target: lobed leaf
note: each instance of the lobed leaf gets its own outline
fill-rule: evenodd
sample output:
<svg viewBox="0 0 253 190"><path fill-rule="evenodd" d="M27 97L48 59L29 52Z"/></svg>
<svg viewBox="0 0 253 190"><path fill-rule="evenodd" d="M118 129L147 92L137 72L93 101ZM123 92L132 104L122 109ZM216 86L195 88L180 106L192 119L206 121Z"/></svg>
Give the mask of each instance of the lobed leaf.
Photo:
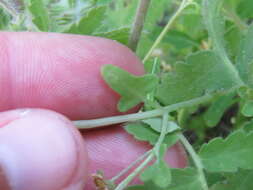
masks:
<svg viewBox="0 0 253 190"><path fill-rule="evenodd" d="M226 139L218 138L211 140L208 144L204 144L201 148L199 152L199 156L202 161L204 168L210 172L237 172L238 168L247 169L253 169L253 133L248 134L243 131L236 131L229 135Z"/></svg>
<svg viewBox="0 0 253 190"><path fill-rule="evenodd" d="M66 33L83 34L87 35L91 34L97 30L100 25L101 25L104 18L104 15L106 10L106 6L99 6L101 7L97 7L90 9L86 15L80 19L78 23L74 23L64 32Z"/></svg>
<svg viewBox="0 0 253 190"><path fill-rule="evenodd" d="M166 75L162 78L162 83L158 87L156 95L159 101L166 105L173 104L180 102L185 101L211 93L217 91L221 91L228 90L239 85L240 85L240 80L234 75L234 71L230 69L230 67L224 63L218 55L212 51L203 51L194 54L188 57L185 63L180 63L176 64L174 70Z"/></svg>
<svg viewBox="0 0 253 190"><path fill-rule="evenodd" d="M122 112L124 112L135 106L140 103L145 101L148 93L152 92L156 87L158 83L158 79L155 75L151 74L147 74L143 76L135 76L115 66L109 64L104 66L102 70L102 74L104 79L111 88L121 95L120 102L119 100L118 106L118 110Z"/></svg>

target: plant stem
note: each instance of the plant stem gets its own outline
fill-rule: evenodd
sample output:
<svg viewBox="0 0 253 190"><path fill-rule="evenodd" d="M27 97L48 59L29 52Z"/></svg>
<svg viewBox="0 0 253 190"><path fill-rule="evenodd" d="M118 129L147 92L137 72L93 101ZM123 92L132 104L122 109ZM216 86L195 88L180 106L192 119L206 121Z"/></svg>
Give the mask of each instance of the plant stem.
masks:
<svg viewBox="0 0 253 190"><path fill-rule="evenodd" d="M159 116L163 115L164 112L171 112L182 108L189 107L200 104L207 101L211 99L213 97L212 96L208 94L206 95L201 97L178 103L164 107L150 111L143 112L139 113L130 114L119 116L109 117L97 119L90 120L86 120L74 121L74 125L75 125L80 129L87 129L96 128L109 125L126 122L130 122L145 119Z"/></svg>
<svg viewBox="0 0 253 190"><path fill-rule="evenodd" d="M164 37L176 19L181 13L184 9L185 8L190 4L189 1L190 0L183 0L180 5L177 11L176 11L168 22L167 24L154 43L146 55L143 60L143 63L145 63L151 55L154 50Z"/></svg>
<svg viewBox="0 0 253 190"><path fill-rule="evenodd" d="M132 181L135 176L139 174L142 170L154 157L154 153L152 152L137 168L126 178L114 189L117 190L124 190L127 185Z"/></svg>
<svg viewBox="0 0 253 190"><path fill-rule="evenodd" d="M235 13L235 11L226 4L224 4L225 8L223 9L226 15L230 18L231 18L232 22L233 20L235 24L240 30L244 30L248 28L247 24L243 22L239 16Z"/></svg>
<svg viewBox="0 0 253 190"><path fill-rule="evenodd" d="M11 7L9 3L5 2L4 0L0 0L0 7L4 7L2 8L7 11L15 20L18 15L13 7Z"/></svg>
<svg viewBox="0 0 253 190"><path fill-rule="evenodd" d="M151 153L152 153L153 149L152 149L148 151L142 155L136 160L130 164L127 168L123 169L120 173L113 177L110 181L114 182L115 181L123 175L125 174L134 166L145 158Z"/></svg>
<svg viewBox="0 0 253 190"><path fill-rule="evenodd" d="M128 45L131 50L136 51L137 46L140 38L144 23L145 19L148 9L150 2L150 0L140 0L135 17L134 23L132 28L131 33L129 40L129 44Z"/></svg>
<svg viewBox="0 0 253 190"><path fill-rule="evenodd" d="M168 124L168 112L169 111L165 112L164 111L163 116L161 132L159 138L156 143L154 149L156 157L159 158L159 153L161 145L166 135L167 128Z"/></svg>
<svg viewBox="0 0 253 190"><path fill-rule="evenodd" d="M191 145L188 141L184 136L185 135L180 134L180 140L190 155L193 160L194 163L198 171L199 175L199 179L202 186L202 189L204 190L208 190L208 187L205 176L203 169L203 166L201 160L200 161L199 157Z"/></svg>

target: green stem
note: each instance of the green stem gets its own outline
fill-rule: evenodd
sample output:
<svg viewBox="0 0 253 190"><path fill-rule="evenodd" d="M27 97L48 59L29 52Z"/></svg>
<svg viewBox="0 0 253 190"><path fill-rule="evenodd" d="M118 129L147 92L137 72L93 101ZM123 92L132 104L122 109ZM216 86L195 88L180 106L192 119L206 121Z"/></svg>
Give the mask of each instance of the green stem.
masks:
<svg viewBox="0 0 253 190"><path fill-rule="evenodd" d="M7 3L3 0L0 0L0 7L4 7L2 8L7 11L13 18L13 19L17 19L16 18L18 15L13 7L11 7L9 3L11 2Z"/></svg>
<svg viewBox="0 0 253 190"><path fill-rule="evenodd" d="M104 126L116 124L120 123L129 122L146 119L148 118L157 117L163 115L164 112L171 112L182 108L189 107L200 104L207 101L211 99L212 97L211 95L207 94L207 95L197 98L171 105L161 108L150 111L143 112L139 113L130 114L118 116L110 117L103 118L90 120L86 120L74 121L74 125L75 125L80 129L87 129L96 128Z"/></svg>
<svg viewBox="0 0 253 190"><path fill-rule="evenodd" d="M202 186L202 189L204 190L208 190L208 186L207 183L203 169L203 166L201 160L200 161L199 157L191 145L185 137L181 134L180 136L180 140L190 155L198 171L199 175L199 179Z"/></svg>
<svg viewBox="0 0 253 190"><path fill-rule="evenodd" d="M143 28L144 23L146 15L148 11L149 3L150 5L150 0L140 0L139 5L137 9L135 18L134 23L132 28L131 33L129 40L129 45L128 43L129 48L133 50L134 51L136 50L141 34L141 32Z"/></svg>
<svg viewBox="0 0 253 190"><path fill-rule="evenodd" d="M226 15L230 18L231 18L232 22L233 20L235 24L240 30L244 30L248 28L247 24L244 23L236 13L232 10L231 9L228 5L227 7L225 3L225 7L224 11Z"/></svg>
<svg viewBox="0 0 253 190"><path fill-rule="evenodd" d="M137 168L126 178L114 189L117 190L124 190L127 186L134 178L135 176L136 178L136 174L137 176L149 162L153 160L154 156L154 153L152 152Z"/></svg>
<svg viewBox="0 0 253 190"><path fill-rule="evenodd" d="M169 111L163 113L163 115L162 126L160 135L158 140L157 141L155 146L154 149L156 157L159 158L159 153L162 142L163 142L166 135L167 128L168 122L168 112Z"/></svg>
<svg viewBox="0 0 253 190"><path fill-rule="evenodd" d="M125 174L133 167L138 163L148 156L151 152L152 154L152 150L154 149L152 149L148 151L142 155L136 160L130 164L127 168L123 169L120 173L113 177L110 181L114 182L119 178Z"/></svg>
<svg viewBox="0 0 253 190"><path fill-rule="evenodd" d="M183 0L180 5L178 9L173 15L165 27L156 40L146 55L143 60L143 63L145 63L151 55L154 50L158 45L164 37L168 31L169 30L176 19L186 7L190 4L189 0Z"/></svg>

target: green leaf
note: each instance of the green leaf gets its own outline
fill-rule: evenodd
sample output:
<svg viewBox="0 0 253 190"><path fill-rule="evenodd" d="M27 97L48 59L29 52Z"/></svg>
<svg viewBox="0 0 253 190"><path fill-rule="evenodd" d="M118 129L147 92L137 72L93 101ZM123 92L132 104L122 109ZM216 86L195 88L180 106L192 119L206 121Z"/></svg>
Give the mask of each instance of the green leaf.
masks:
<svg viewBox="0 0 253 190"><path fill-rule="evenodd" d="M203 10L202 10L205 23L210 37L211 37L213 44L214 50L220 58L221 63L227 66L227 67L237 80L242 84L242 82L239 76L238 72L229 58L226 51L225 44L224 34L225 32L225 24L224 15L222 15L222 11L221 11L224 0L203 0Z"/></svg>
<svg viewBox="0 0 253 190"><path fill-rule="evenodd" d="M70 26L68 30L65 31L65 33L84 34L88 35L93 33L100 27L105 15L106 7L104 6L99 6L101 7L96 7L89 10L86 16L85 16L80 19L78 23L74 23Z"/></svg>
<svg viewBox="0 0 253 190"><path fill-rule="evenodd" d="M147 181L151 181L157 186L163 188L168 187L168 186L171 182L171 173L170 169L164 160L158 160L152 165L145 169L143 173L142 173L140 177L142 181L146 182Z"/></svg>
<svg viewBox="0 0 253 190"><path fill-rule="evenodd" d="M8 23L9 25L10 17L3 9L2 10L0 6L0 19L1 17L0 22L0 29L7 29Z"/></svg>
<svg viewBox="0 0 253 190"><path fill-rule="evenodd" d="M43 1L44 0L31 0L29 4L28 9L32 15L32 19L33 23L37 26L39 30L47 32L48 31L50 31L50 20L47 7Z"/></svg>
<svg viewBox="0 0 253 190"><path fill-rule="evenodd" d="M253 170L249 171L245 170L247 171L240 171L238 172L230 178L226 180L226 183L214 184L216 185L212 186L211 190L248 190L253 189L253 180L252 182L253 176Z"/></svg>
<svg viewBox="0 0 253 190"><path fill-rule="evenodd" d="M226 139L218 138L211 140L208 144L204 144L201 148L199 152L199 156L201 159L205 169L211 172L237 172L238 168L247 169L253 169L253 133L247 134L242 131L236 131L229 135Z"/></svg>
<svg viewBox="0 0 253 190"><path fill-rule="evenodd" d="M118 41L119 42L126 45L128 42L130 30L130 28L126 27L122 28L116 29L106 32L92 34L95 36L103 37L106 38Z"/></svg>
<svg viewBox="0 0 253 190"><path fill-rule="evenodd" d="M160 133L161 132L162 120L161 118L149 118L151 119L142 120L143 123L144 121L144 123L149 125L152 129ZM180 129L180 128L176 123L172 121L168 121L168 125L166 131L165 135L166 134L167 134L175 131Z"/></svg>
<svg viewBox="0 0 253 190"><path fill-rule="evenodd" d="M147 182L146 181L144 185L138 185L130 186L127 188L125 189L128 190L167 190L167 188L162 188L155 185L155 184L150 181Z"/></svg>
<svg viewBox="0 0 253 190"><path fill-rule="evenodd" d="M121 98L118 104L118 110L122 112L124 112L144 101L145 101L147 94L153 91L156 87L158 83L158 79L155 75L149 74L143 75L145 76L135 76L115 66L111 65L105 65L102 69L102 74L104 79L111 88L121 95Z"/></svg>
<svg viewBox="0 0 253 190"><path fill-rule="evenodd" d="M244 18L253 18L253 11L252 13L253 5L253 1L251 0L242 0L237 8L237 11L240 16Z"/></svg>
<svg viewBox="0 0 253 190"><path fill-rule="evenodd" d="M178 49L182 49L192 47L198 47L199 45L199 44L186 34L183 32L178 31L174 30L173 30L169 32L168 33L165 37L164 41L165 43L169 43L173 45L178 51Z"/></svg>
<svg viewBox="0 0 253 190"><path fill-rule="evenodd" d="M253 101L252 100L248 100L248 102L247 100L243 106L242 111L241 111L244 116L248 117L252 117L253 115Z"/></svg>
<svg viewBox="0 0 253 190"><path fill-rule="evenodd" d="M227 94L223 96L218 97L217 99L213 101L211 105L208 109L206 113L205 111L204 118L206 122L207 126L212 127L216 126L219 122L223 115L226 110L236 102L236 100L234 100L235 93L234 92Z"/></svg>
<svg viewBox="0 0 253 190"><path fill-rule="evenodd" d="M135 138L136 139L142 141L146 141L150 143L151 145L155 145L160 135L160 133L158 133L149 127L150 126L141 122L134 122L136 123L132 123L125 126L125 130L129 133L133 135ZM179 137L176 131L175 133L171 133L167 134L163 142L165 144L169 147L176 143L178 141Z"/></svg>
<svg viewBox="0 0 253 190"><path fill-rule="evenodd" d="M249 27L246 37L242 39L239 53L236 60L236 65L239 72L240 76L245 83L252 88L253 88L253 55L252 51L253 45L253 25Z"/></svg>
<svg viewBox="0 0 253 190"><path fill-rule="evenodd" d="M185 63L177 63L173 71L169 73L162 78L162 83L158 87L157 93L156 95L159 101L166 105L172 104L202 96L211 92L228 90L239 85L240 81L234 74L233 70L225 64L223 64L222 60L212 51L203 51L194 54L188 57Z"/></svg>
<svg viewBox="0 0 253 190"><path fill-rule="evenodd" d="M166 189L170 190L203 190L199 179L199 175L196 169L191 168L188 168L184 169L171 169L172 175L172 181L171 185Z"/></svg>
<svg viewBox="0 0 253 190"><path fill-rule="evenodd" d="M227 56L227 54L225 48L225 43L224 36L225 26L224 15L221 14L221 10L224 0L203 0L202 10L203 14L203 18L210 37L212 38L213 44L215 50L221 57L224 56L223 60L230 62Z"/></svg>

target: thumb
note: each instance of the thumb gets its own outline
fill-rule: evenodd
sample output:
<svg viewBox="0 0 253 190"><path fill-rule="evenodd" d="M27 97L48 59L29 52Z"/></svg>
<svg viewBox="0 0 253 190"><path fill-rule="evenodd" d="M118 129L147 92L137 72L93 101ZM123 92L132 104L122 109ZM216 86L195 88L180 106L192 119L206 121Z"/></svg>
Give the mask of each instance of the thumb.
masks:
<svg viewBox="0 0 253 190"><path fill-rule="evenodd" d="M63 190L83 190L85 181L87 180L87 152L81 136L69 120L57 113L48 110L34 109L20 109L22 110L17 110L0 113L0 189L3 190Z"/></svg>

